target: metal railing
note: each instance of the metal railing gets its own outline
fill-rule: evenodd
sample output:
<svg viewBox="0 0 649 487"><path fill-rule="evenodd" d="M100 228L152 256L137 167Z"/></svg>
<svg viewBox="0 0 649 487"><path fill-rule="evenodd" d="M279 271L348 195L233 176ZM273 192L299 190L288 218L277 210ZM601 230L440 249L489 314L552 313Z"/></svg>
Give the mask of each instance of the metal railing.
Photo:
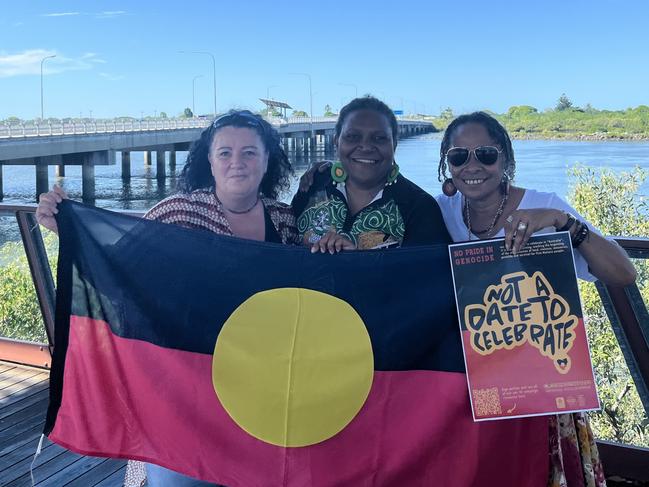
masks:
<svg viewBox="0 0 649 487"><path fill-rule="evenodd" d="M48 340L48 344L36 343L0 337L0 360L8 361L49 368L51 364L51 355L54 339L55 286L40 228L36 221L35 214L36 205L16 205L0 204L0 217L14 216L18 225L36 293Z"/></svg>
<svg viewBox="0 0 649 487"><path fill-rule="evenodd" d="M49 343L39 344L0 337L0 360L47 367L51 364L50 352L54 345L54 318L55 286L41 232L35 218L36 205L9 205L0 203L0 217L14 216L18 223ZM597 281L596 285L615 334L647 415L649 416L649 313L636 284L623 288L606 286ZM607 476L617 476L649 483L649 449L609 441L597 440L601 456ZM649 259L649 238L616 238L617 242L625 249L632 259ZM140 212L124 212L140 216Z"/></svg>
<svg viewBox="0 0 649 487"><path fill-rule="evenodd" d="M649 417L649 314L647 310L647 305L644 301L637 284L621 288L606 286L597 281L596 285L603 304L632 377L636 385L638 393L648 417ZM620 238L616 241L625 249L630 257L634 259L649 259L649 239L640 239Z"/></svg>
<svg viewBox="0 0 649 487"><path fill-rule="evenodd" d="M135 132L200 128L207 127L212 120L197 118L195 119L167 119L136 121L102 121L59 123L58 124L44 123L38 124L34 123L11 125L5 124L0 126L0 138L17 138L40 137L95 134Z"/></svg>
<svg viewBox="0 0 649 487"><path fill-rule="evenodd" d="M101 134L135 132L205 128L211 123L212 119L201 117L202 118L184 119L129 120L125 121L91 121L60 123L38 123L0 124L0 139L13 139L56 136ZM333 123L337 122L337 117L291 117L285 118L271 117L266 119L273 125L282 126L294 124ZM403 119L398 122L403 125L418 124L433 124L425 120Z"/></svg>
<svg viewBox="0 0 649 487"><path fill-rule="evenodd" d="M290 124L297 124L320 123L333 122L334 124L337 120L337 117L289 117L285 118L281 117L269 117L265 119L273 124L279 125Z"/></svg>

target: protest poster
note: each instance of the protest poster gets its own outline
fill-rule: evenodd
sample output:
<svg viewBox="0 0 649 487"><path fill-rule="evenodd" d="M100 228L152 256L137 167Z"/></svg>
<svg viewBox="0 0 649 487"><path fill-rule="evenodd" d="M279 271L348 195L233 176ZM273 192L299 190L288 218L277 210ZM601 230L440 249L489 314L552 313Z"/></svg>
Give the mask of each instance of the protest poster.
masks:
<svg viewBox="0 0 649 487"><path fill-rule="evenodd" d="M569 232L556 232L532 237L516 255L506 249L502 239L469 242L450 245L449 249L473 416L475 421L554 414L598 409L599 405L584 323Z"/></svg>

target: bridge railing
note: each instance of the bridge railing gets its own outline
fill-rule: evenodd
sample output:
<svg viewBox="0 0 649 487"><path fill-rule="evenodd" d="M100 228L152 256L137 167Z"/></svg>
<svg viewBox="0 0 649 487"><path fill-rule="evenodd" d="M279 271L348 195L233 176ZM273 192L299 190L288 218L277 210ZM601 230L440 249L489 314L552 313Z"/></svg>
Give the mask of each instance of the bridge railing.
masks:
<svg viewBox="0 0 649 487"><path fill-rule="evenodd" d="M198 118L194 119L171 119L120 121L90 121L53 124L49 123L7 124L0 125L0 139L71 135L151 131L184 129L191 128L203 128L211 124L211 119Z"/></svg>
<svg viewBox="0 0 649 487"><path fill-rule="evenodd" d="M275 124L281 125L286 124L302 124L315 123L336 122L338 117L289 117L285 118L279 117L270 117L266 118L270 123Z"/></svg>
<svg viewBox="0 0 649 487"><path fill-rule="evenodd" d="M54 345L54 325L55 285L41 232L35 218L35 205L12 205L0 203L0 217L15 217L18 224L49 343L43 344L27 342L0 337L0 359L49 368L51 361L50 353ZM597 283L598 290L631 375L635 383L645 410L649 416L649 313L636 284L622 288L609 287ZM597 440L607 477L614 475L649 483L649 449L608 441ZM649 238L615 238L633 259L649 259ZM121 212L141 216L140 212Z"/></svg>
<svg viewBox="0 0 649 487"><path fill-rule="evenodd" d="M167 119L145 120L113 121L92 121L57 123L44 123L0 124L0 139L15 139L37 137L95 134L136 132L201 128L206 128L213 119L200 117L191 119ZM272 117L267 119L272 125L283 126L289 124L298 124L335 123L338 117L290 117L286 118ZM399 122L403 124L418 123L431 123L424 120L404 119Z"/></svg>

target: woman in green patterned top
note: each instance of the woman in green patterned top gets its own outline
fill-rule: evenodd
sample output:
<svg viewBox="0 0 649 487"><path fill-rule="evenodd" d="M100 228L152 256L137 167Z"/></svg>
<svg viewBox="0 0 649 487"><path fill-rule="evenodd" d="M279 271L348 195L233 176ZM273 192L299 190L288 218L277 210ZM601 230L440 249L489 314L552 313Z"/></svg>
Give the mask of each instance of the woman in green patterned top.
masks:
<svg viewBox="0 0 649 487"><path fill-rule="evenodd" d="M302 242L314 251L333 253L345 249L370 249L439 243L448 244L450 239L435 199L401 174L394 158L398 133L397 121L391 109L379 99L368 96L355 99L341 109L335 130L335 142L338 160L328 172L313 171L313 182L307 190L297 192L292 204Z"/></svg>

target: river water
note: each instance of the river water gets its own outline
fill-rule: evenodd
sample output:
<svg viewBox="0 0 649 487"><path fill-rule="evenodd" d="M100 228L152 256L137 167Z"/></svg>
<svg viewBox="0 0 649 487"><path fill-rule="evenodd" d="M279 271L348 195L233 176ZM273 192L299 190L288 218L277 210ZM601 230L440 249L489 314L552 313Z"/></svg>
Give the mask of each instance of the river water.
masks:
<svg viewBox="0 0 649 487"><path fill-rule="evenodd" d="M636 165L649 170L649 142L601 141L514 140L513 144L517 163L516 184L525 187L532 187L544 191L552 191L566 199L572 182L568 175L568 169L579 163L598 169L610 168L616 172L631 171ZM132 177L126 184L122 179L119 157L116 165L96 167L96 205L104 208L119 209L145 210L175 190L176 177L182 167L186 153L177 153L178 166L174 172L168 170L168 177L160 184L155 177L155 161L152 166L145 167L142 152L131 152ZM437 171L441 134L427 134L400 140L397 148L396 157L403 174L433 195L440 193L440 184L437 180ZM33 203L35 190L35 169L28 166L4 166L4 203ZM72 197L78 200L81 196L81 167L68 165L65 178L55 178L54 167L50 167L50 184L60 183ZM296 175L291 193L283 196L283 200L287 201L297 186L297 178L312 160L333 158L333 154L327 153L321 148L307 157L290 153L289 157L294 164ZM11 219L3 218L0 224L0 242L17 239L17 231ZM640 189L641 195L649 195L649 180Z"/></svg>

